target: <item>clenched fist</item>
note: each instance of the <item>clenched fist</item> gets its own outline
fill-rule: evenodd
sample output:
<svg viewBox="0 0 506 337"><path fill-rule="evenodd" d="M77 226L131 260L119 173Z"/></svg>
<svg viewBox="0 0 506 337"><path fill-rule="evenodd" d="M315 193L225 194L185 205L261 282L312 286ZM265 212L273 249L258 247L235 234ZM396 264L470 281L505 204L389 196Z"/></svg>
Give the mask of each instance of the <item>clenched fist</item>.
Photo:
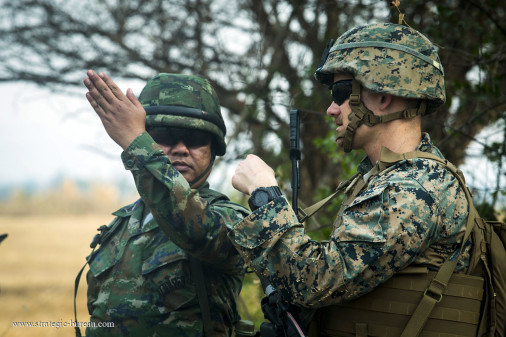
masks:
<svg viewBox="0 0 506 337"><path fill-rule="evenodd" d="M232 178L232 184L234 188L243 193L250 195L256 188L261 187L277 186L277 183L273 169L257 156L250 153L244 160L239 163Z"/></svg>

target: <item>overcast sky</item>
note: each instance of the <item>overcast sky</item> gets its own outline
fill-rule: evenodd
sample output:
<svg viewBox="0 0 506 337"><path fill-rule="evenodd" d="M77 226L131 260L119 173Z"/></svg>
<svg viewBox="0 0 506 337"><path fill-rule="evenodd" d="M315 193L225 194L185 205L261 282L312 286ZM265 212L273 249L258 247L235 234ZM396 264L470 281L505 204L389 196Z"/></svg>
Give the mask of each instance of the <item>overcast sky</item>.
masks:
<svg viewBox="0 0 506 337"><path fill-rule="evenodd" d="M9 83L0 85L1 98L0 103L0 156L2 160L0 167L0 186L30 182L46 184L58 177L65 177L89 180L116 180L121 179L130 180L130 174L124 170L119 157L122 149L108 137L95 113L88 104L84 96L86 89L83 84L82 96L71 97L55 94L28 83ZM139 92L141 88L133 88L135 92Z"/></svg>

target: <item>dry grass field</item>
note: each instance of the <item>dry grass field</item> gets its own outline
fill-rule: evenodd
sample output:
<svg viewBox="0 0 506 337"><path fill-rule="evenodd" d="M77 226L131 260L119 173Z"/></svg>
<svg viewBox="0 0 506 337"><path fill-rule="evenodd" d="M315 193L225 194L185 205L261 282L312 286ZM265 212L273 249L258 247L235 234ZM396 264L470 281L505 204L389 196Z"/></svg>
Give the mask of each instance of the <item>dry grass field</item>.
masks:
<svg viewBox="0 0 506 337"><path fill-rule="evenodd" d="M63 328L49 327L14 327L12 322L31 322L41 325L51 321L55 325L73 321L73 294L75 277L84 263L84 257L90 253L89 243L100 225L109 223L111 215L102 215L0 216L0 233L8 233L8 237L0 244L0 337L31 336L74 336L74 329L70 327ZM86 308L86 280L82 278L78 295L78 321L89 321Z"/></svg>
<svg viewBox="0 0 506 337"><path fill-rule="evenodd" d="M100 215L0 216L0 234L8 233L8 237L0 244L0 337L61 336L75 336L74 329L70 327L14 327L13 322L29 322L40 325L46 324L60 325L65 322L74 322L73 303L74 281L77 274L84 263L84 259L91 251L89 244L99 226L110 222L112 216L108 214ZM257 281L250 275L244 285L239 306L242 316L256 321L258 326L262 316L258 302L261 295ZM77 303L78 320L85 323L89 318L86 307L86 282L84 273L79 288Z"/></svg>

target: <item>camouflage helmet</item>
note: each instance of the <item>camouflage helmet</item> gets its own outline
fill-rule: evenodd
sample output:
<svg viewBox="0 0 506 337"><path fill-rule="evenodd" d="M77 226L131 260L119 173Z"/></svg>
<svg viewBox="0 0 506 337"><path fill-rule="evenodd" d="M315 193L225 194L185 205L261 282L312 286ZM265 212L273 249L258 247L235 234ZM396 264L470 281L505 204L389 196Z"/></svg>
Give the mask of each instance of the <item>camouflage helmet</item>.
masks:
<svg viewBox="0 0 506 337"><path fill-rule="evenodd" d="M211 133L214 139L216 155L223 155L226 151L225 137L226 129L220 108L218 97L208 80L198 76L177 74L160 73L149 80L138 97L146 112L146 127L163 126L191 129L205 131Z"/></svg>
<svg viewBox="0 0 506 337"><path fill-rule="evenodd" d="M389 23L375 23L356 27L346 32L337 39L328 52L322 59L322 65L316 70L315 77L319 82L329 85L333 83L333 73L349 73L364 87L374 92L381 92L401 97L427 100L427 113L431 112L445 102L444 73L436 48L425 36L410 27Z"/></svg>

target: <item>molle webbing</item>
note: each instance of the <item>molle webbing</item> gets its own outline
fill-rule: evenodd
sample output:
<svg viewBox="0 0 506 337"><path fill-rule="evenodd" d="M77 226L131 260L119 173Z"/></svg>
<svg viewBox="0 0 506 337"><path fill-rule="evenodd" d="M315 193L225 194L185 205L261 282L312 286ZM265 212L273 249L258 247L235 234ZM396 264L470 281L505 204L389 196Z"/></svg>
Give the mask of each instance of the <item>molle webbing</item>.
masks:
<svg viewBox="0 0 506 337"><path fill-rule="evenodd" d="M400 336L436 272L428 272L426 268L408 268L403 272L399 273L367 295L344 304L325 307L318 311L316 320L311 324L316 324L309 330L316 332L318 336L395 337ZM479 325L481 301L483 293L483 278L462 274L453 274L441 300L431 314L419 336L424 337L475 337Z"/></svg>

